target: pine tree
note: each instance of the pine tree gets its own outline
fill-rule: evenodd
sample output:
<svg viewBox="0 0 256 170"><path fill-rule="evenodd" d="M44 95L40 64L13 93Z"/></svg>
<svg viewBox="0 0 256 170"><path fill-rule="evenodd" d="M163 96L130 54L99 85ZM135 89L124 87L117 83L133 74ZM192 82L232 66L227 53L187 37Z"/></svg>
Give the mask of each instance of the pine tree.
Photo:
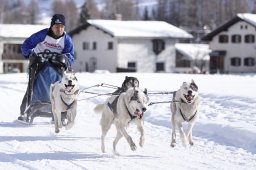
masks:
<svg viewBox="0 0 256 170"><path fill-rule="evenodd" d="M150 20L148 11L148 7L145 7L143 15L143 20Z"/></svg>
<svg viewBox="0 0 256 170"><path fill-rule="evenodd" d="M86 1L82 6L81 9L79 21L79 24L83 25L84 24L88 21L87 20L91 18L91 17L88 11L87 5Z"/></svg>

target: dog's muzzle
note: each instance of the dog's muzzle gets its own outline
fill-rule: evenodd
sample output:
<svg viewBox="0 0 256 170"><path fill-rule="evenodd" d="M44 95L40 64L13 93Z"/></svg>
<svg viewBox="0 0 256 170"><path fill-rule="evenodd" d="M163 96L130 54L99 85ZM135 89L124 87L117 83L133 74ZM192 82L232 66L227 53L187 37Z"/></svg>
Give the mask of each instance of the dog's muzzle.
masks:
<svg viewBox="0 0 256 170"><path fill-rule="evenodd" d="M69 89L67 90L70 91L76 86L73 84L72 85L72 80L70 80L69 79L68 84L63 84L65 85L65 89Z"/></svg>
<svg viewBox="0 0 256 170"><path fill-rule="evenodd" d="M190 103L191 103L194 98L195 95L190 94L186 95L184 93L184 96L189 104Z"/></svg>
<svg viewBox="0 0 256 170"><path fill-rule="evenodd" d="M138 116L136 117L140 119L144 116L144 112L148 109L145 108L144 109L143 107L141 112L139 109L136 109L136 111L134 113L135 116Z"/></svg>

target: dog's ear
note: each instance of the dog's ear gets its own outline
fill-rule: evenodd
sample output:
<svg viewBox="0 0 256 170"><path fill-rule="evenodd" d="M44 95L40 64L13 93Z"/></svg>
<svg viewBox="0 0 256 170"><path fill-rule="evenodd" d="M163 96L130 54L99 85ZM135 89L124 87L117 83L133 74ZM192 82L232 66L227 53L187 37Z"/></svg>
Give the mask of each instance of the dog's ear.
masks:
<svg viewBox="0 0 256 170"><path fill-rule="evenodd" d="M190 86L192 90L197 91L198 91L198 87L195 83L193 79L192 78Z"/></svg>
<svg viewBox="0 0 256 170"><path fill-rule="evenodd" d="M187 82L183 82L181 86L181 87L186 86Z"/></svg>
<svg viewBox="0 0 256 170"><path fill-rule="evenodd" d="M146 96L148 94L147 89L146 87L144 90L145 91L143 91Z"/></svg>

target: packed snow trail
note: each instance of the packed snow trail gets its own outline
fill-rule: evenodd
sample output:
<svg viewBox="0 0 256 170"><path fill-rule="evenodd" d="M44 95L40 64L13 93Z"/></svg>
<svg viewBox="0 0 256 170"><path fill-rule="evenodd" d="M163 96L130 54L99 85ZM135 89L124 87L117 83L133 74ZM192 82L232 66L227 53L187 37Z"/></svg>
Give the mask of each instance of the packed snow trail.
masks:
<svg viewBox="0 0 256 170"><path fill-rule="evenodd" d="M149 91L172 91L178 89L183 81L190 81L192 77L199 86L199 91L202 102L199 110L201 115L193 130L195 144L193 147L183 148L179 138L179 133L177 133L177 145L174 149L170 147L170 143L171 133L169 104L158 104L150 106L145 115L145 144L143 148L139 148L139 134L135 125L131 124L128 128L128 132L132 137L137 147L137 151L131 151L127 141L123 138L118 142L117 149L121 156L117 156L112 153L112 143L114 139L116 131L113 125L106 138L106 147L107 153L101 153L100 146L100 138L101 132L99 123L100 119L100 115L93 112L94 105L104 102L107 96L101 96L85 100L81 100L78 104L78 113L75 126L70 130L61 129L60 134L55 134L53 125L50 118L35 118L34 125L25 125L17 122L16 120L19 114L19 108L21 100L25 92L27 79L26 74L12 74L0 75L0 95L2 99L0 103L1 112L0 123L0 165L1 169L30 169L34 170L57 169L73 169L77 170L88 169L157 169L161 170L174 169L217 169L255 169L256 165L256 141L255 137L256 131L256 110L255 106L256 100L251 93L250 89L253 89L251 83L256 84L256 76L238 76L208 75L142 74L133 74L127 75L138 77L142 88L147 87ZM82 88L103 82L115 85L120 85L127 74L94 74L82 73L77 75ZM150 101L157 101L170 100L173 95L152 95ZM227 91L225 86L218 87L220 82L226 84L240 82L234 86L230 86ZM99 92L107 92L112 89L94 88L90 91ZM83 99L89 97L88 94L81 94L78 98ZM242 90L237 93L237 88ZM151 83L152 78L155 82Z"/></svg>

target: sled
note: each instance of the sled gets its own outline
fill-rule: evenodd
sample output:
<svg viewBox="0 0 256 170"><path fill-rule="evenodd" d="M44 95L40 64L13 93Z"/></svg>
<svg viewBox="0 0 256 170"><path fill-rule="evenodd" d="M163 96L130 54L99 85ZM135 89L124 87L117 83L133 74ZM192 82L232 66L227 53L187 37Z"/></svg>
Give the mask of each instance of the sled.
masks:
<svg viewBox="0 0 256 170"><path fill-rule="evenodd" d="M41 53L33 54L29 58L29 78L27 90L23 100L22 104L26 105L24 112L26 116L25 122L31 125L36 117L47 117L53 120L53 116L51 108L50 96L49 95L50 85L56 82L61 80L63 73L67 68L68 64L68 57L64 54L60 54L55 52L51 52L47 50Z"/></svg>

